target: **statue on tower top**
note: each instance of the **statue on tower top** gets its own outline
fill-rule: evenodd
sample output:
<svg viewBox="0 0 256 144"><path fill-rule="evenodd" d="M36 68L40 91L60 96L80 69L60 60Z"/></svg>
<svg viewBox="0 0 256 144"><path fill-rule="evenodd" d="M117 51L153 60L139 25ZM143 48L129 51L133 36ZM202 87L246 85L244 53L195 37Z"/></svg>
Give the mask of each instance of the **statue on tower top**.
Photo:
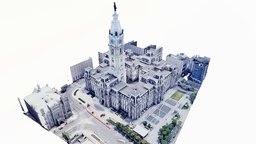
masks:
<svg viewBox="0 0 256 144"><path fill-rule="evenodd" d="M116 13L117 6L116 8L116 3L114 1L114 10Z"/></svg>

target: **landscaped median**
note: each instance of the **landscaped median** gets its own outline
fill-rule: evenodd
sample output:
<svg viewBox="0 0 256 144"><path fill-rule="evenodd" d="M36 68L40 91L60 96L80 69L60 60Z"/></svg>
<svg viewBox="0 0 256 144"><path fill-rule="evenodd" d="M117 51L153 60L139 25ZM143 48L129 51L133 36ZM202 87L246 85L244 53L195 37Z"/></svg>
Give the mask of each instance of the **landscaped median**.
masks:
<svg viewBox="0 0 256 144"><path fill-rule="evenodd" d="M80 89L76 89L74 92L74 96L76 96L76 95L79 90Z"/></svg>
<svg viewBox="0 0 256 144"><path fill-rule="evenodd" d="M106 120L108 121L108 122L114 126L116 126L117 123L111 119L110 118Z"/></svg>
<svg viewBox="0 0 256 144"><path fill-rule="evenodd" d="M83 99L79 98L77 99L79 100L83 103L85 103L85 101Z"/></svg>

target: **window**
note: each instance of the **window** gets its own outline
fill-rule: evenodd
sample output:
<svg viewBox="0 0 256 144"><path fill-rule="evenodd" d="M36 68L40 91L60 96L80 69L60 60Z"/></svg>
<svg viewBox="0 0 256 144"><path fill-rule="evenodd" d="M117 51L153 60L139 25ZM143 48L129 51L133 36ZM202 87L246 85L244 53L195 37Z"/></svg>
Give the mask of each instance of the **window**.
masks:
<svg viewBox="0 0 256 144"><path fill-rule="evenodd" d="M114 53L114 49L111 49L111 55L115 54Z"/></svg>

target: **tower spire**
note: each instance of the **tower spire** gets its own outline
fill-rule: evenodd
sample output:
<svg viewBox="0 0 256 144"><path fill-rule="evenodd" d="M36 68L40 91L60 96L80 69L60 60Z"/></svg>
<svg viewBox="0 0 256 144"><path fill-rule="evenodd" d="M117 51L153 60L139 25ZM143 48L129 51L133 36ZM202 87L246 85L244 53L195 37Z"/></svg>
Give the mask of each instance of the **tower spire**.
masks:
<svg viewBox="0 0 256 144"><path fill-rule="evenodd" d="M123 39L124 35L123 30L121 27L120 22L118 19L118 15L116 11L117 9L115 1L114 4L114 12L112 16L113 17L109 31L109 54L110 60L109 58L110 73L117 77L119 81L123 81L126 82L126 75L125 64L125 60L123 44Z"/></svg>
<svg viewBox="0 0 256 144"><path fill-rule="evenodd" d="M116 13L117 6L116 8L116 3L114 1L114 10Z"/></svg>
<svg viewBox="0 0 256 144"><path fill-rule="evenodd" d="M114 3L114 12L112 16L113 17L110 30L109 33L110 33L117 36L118 34L119 36L122 32L122 29L120 23L118 19L118 15L116 11L117 9L115 1Z"/></svg>

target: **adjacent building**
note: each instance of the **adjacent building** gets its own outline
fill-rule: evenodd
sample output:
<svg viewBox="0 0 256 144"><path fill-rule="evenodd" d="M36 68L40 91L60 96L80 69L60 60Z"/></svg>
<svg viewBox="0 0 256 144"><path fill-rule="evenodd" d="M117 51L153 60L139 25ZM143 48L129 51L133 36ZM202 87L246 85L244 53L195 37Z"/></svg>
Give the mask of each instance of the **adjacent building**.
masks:
<svg viewBox="0 0 256 144"><path fill-rule="evenodd" d="M176 55L170 54L166 56L166 62L169 68L170 67L172 69L176 69L178 73L179 76L183 76L187 74L189 72L190 62L190 58L183 53L181 53Z"/></svg>
<svg viewBox="0 0 256 144"><path fill-rule="evenodd" d="M83 78L84 74L84 69L88 67L89 67L93 68L93 64L92 59L90 56L87 60L81 62L70 67L71 74L73 82L78 80L82 78Z"/></svg>
<svg viewBox="0 0 256 144"><path fill-rule="evenodd" d="M64 96L60 96L55 88L50 88L50 87L46 85L45 87L40 88L39 84L34 90L33 93L25 97L24 101L28 110L29 115L38 123L43 127L49 131L52 127L57 126L63 123L64 123L65 119L66 119L72 115L72 114L68 98Z"/></svg>
<svg viewBox="0 0 256 144"><path fill-rule="evenodd" d="M192 56L191 65L191 73L189 77L189 81L190 80L199 84L201 84L205 77L207 72L208 67L210 60L210 58L206 57L194 56L193 58Z"/></svg>

